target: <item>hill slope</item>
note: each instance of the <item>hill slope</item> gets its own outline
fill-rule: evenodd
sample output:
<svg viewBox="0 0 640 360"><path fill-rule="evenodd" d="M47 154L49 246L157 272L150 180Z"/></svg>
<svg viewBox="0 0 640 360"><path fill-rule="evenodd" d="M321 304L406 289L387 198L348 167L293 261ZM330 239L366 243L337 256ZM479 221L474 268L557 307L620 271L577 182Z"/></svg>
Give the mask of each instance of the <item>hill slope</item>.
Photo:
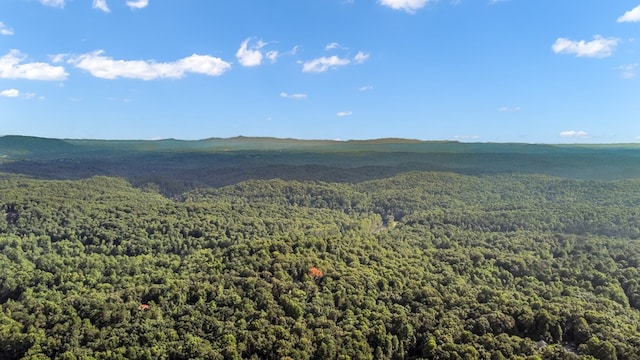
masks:
<svg viewBox="0 0 640 360"><path fill-rule="evenodd" d="M121 176L140 186L148 185L160 188L163 193L172 196L197 187L218 187L252 179L264 179L319 180L333 182L357 182L382 178L409 171L422 170L447 171L465 174L498 173L538 173L580 179L620 179L640 177L640 148L636 145L551 145L433 142L397 139L384 139L364 141L316 141L306 140L240 137L228 139L137 141L59 140L20 137L2 137L0 141L0 171L27 175L44 179L78 179L98 175Z"/></svg>
<svg viewBox="0 0 640 360"><path fill-rule="evenodd" d="M432 172L414 172L356 184L270 180L253 180L217 189L201 189L184 194L175 202L152 192L135 189L122 179L103 177L72 181L33 180L10 175L0 178L0 202L6 214L0 220L0 358L255 359L578 359L638 359L640 348L640 245L640 181L632 180L606 182L563 179L540 175L488 175L474 176Z"/></svg>

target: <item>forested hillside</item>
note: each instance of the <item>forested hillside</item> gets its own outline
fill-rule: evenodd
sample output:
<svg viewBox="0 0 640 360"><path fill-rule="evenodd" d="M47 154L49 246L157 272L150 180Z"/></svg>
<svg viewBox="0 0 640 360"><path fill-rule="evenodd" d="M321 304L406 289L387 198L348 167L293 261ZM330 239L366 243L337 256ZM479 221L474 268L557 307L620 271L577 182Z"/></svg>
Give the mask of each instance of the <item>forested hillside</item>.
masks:
<svg viewBox="0 0 640 360"><path fill-rule="evenodd" d="M17 136L0 136L0 172L22 174L41 179L81 179L102 175L125 178L137 187L153 186L165 196L173 197L196 188L219 187L257 179L265 180L277 178L289 180L353 183L386 178L411 171L438 171L472 175L513 173L542 174L575 179L615 180L640 177L640 144L598 145L568 145L481 143L465 143L446 141L423 141L400 139L386 139L355 141L327 141L241 137L225 139L209 139L193 141L168 140L148 141L114 141L49 139Z"/></svg>
<svg viewBox="0 0 640 360"><path fill-rule="evenodd" d="M200 187L169 199L152 186L134 187L124 179L100 176L79 180L40 180L5 173L0 180L0 292L0 359L415 359L640 359L640 180L581 180L529 174L461 174L423 171L403 173L369 181L250 180L219 188Z"/></svg>

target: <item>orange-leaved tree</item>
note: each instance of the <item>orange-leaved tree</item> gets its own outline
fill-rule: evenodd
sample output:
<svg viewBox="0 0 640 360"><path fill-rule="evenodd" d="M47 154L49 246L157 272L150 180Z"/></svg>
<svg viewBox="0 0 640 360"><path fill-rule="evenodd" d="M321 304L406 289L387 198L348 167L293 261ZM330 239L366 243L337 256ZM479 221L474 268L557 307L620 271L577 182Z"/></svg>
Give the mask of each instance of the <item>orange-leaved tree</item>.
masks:
<svg viewBox="0 0 640 360"><path fill-rule="evenodd" d="M319 279L323 277L324 276L323 272L319 269L315 267L311 267L309 270L309 274L312 278L317 279Z"/></svg>

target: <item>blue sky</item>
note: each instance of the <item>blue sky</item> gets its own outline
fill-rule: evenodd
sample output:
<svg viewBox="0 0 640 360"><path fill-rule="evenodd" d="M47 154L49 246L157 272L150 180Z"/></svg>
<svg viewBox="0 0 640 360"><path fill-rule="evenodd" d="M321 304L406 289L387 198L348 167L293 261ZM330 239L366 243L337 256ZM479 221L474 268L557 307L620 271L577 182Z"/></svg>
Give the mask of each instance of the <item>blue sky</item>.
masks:
<svg viewBox="0 0 640 360"><path fill-rule="evenodd" d="M287 137L306 139L366 139L387 137L484 142L575 143L640 142L640 0L533 0L232 0L0 0L0 135L13 134L66 138L134 139L231 137L236 135Z"/></svg>

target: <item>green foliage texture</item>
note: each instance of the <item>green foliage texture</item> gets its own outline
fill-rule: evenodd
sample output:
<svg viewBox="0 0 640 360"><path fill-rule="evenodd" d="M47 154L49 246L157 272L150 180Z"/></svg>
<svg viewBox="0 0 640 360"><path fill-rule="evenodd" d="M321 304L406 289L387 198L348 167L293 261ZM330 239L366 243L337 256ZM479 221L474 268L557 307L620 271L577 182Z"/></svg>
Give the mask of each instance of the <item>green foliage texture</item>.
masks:
<svg viewBox="0 0 640 360"><path fill-rule="evenodd" d="M0 314L0 359L27 359L639 359L640 348L640 180L581 180L529 174L461 174L421 171L361 182L330 182L287 180L251 180L220 188L199 188L168 199L149 187L138 188L121 178L98 176L80 180L40 180L5 173L0 180ZM308 275L312 266L323 271L322 278Z"/></svg>

